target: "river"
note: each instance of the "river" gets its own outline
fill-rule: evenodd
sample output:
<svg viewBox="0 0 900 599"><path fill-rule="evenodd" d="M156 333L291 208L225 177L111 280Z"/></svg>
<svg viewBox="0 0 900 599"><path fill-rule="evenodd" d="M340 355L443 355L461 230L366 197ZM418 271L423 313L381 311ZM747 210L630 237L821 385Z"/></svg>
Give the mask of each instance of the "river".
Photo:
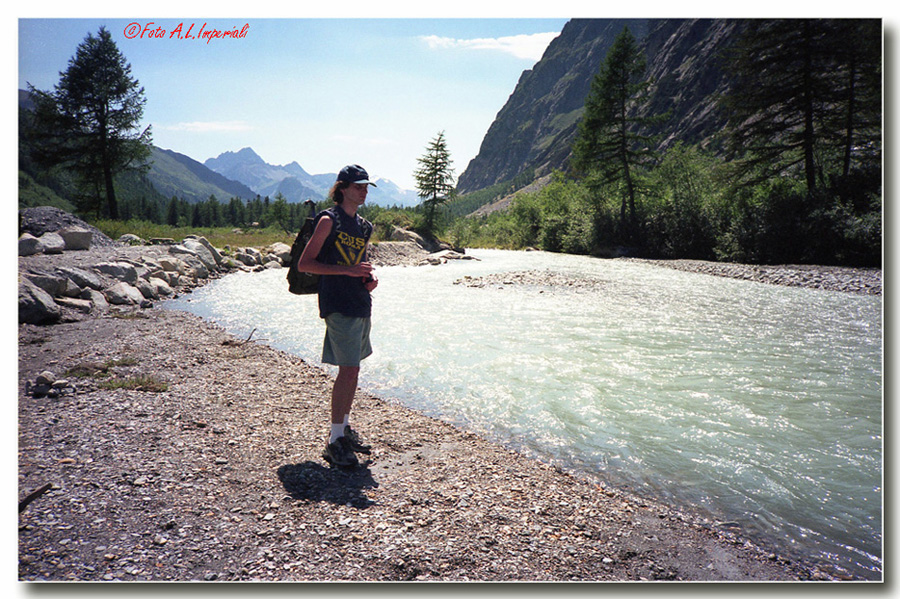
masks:
<svg viewBox="0 0 900 599"><path fill-rule="evenodd" d="M857 577L882 579L883 445L883 346L881 297L776 286L677 271L642 263L534 252L471 250L478 260L454 261L442 266L381 268L373 302L373 355L363 363L361 384L367 391L471 430L527 454L673 504L693 506L789 553L824 561ZM215 321L240 338L248 335L318 364L323 332L314 297L289 295L283 270L232 274L164 305ZM587 278L596 282L590 288L530 285L463 286L459 279L530 269Z"/></svg>

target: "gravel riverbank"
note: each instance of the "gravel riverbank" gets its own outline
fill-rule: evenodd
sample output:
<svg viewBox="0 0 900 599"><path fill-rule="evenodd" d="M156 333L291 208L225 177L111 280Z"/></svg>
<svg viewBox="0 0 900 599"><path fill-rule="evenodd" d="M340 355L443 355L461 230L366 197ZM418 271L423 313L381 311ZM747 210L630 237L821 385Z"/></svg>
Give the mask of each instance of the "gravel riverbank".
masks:
<svg viewBox="0 0 900 599"><path fill-rule="evenodd" d="M869 295L882 296L882 268L857 268L830 266L802 265L754 265L722 263L694 260L636 260L642 262L683 271L752 281L761 283Z"/></svg>
<svg viewBox="0 0 900 599"><path fill-rule="evenodd" d="M352 472L329 468L320 455L326 434L331 380L325 372L256 339L238 339L192 315L155 308L130 308L74 319L51 326L20 325L18 335L18 499L40 492L19 514L19 579L27 581L638 581L646 580L761 581L841 580L842 574L751 543L732 524L712 521L699 514L636 497L606 484L602 472L594 479L560 470L361 390L354 407L354 425L374 447L368 463ZM26 388L48 369L71 385L56 398L32 396ZM81 259L79 252L32 257L27 261Z"/></svg>

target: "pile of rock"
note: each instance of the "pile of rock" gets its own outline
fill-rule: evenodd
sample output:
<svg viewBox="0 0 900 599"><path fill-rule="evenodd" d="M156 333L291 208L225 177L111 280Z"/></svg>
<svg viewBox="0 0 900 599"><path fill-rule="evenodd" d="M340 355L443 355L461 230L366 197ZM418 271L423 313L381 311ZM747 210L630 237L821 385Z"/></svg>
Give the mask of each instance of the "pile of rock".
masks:
<svg viewBox="0 0 900 599"><path fill-rule="evenodd" d="M445 264L451 260L479 260L473 256L455 251L456 250L442 250L430 254L418 263L421 265L436 265Z"/></svg>
<svg viewBox="0 0 900 599"><path fill-rule="evenodd" d="M78 227L67 227L58 231L46 232L37 237L28 232L23 233L20 237L18 243L18 256L24 256L41 253L54 254L62 253L65 251L89 249L93 235L91 231Z"/></svg>
<svg viewBox="0 0 900 599"><path fill-rule="evenodd" d="M261 250L252 247L238 248L232 254L233 259L242 265L253 269L264 268L262 269L278 268L289 265L291 247L285 243L277 242Z"/></svg>
<svg viewBox="0 0 900 599"><path fill-rule="evenodd" d="M37 375L34 382L26 381L25 392L36 397L41 397L45 396L53 398L68 392L69 393L75 392L75 387L66 379L57 378L55 374L49 370L45 370Z"/></svg>
<svg viewBox="0 0 900 599"><path fill-rule="evenodd" d="M52 324L71 316L106 313L111 306L151 307L153 301L177 295L179 290L188 290L228 271L282 267L288 263L290 248L284 244L275 244L262 252L253 248L239 248L231 258L211 245L204 237L190 235L181 242L162 247L156 245L139 247L133 257L115 257L83 267L70 265L33 263L19 271L19 323ZM23 233L20 244L31 246L30 233ZM56 233L43 233L42 238ZM80 249L88 249L89 241ZM92 232L84 231L88 239ZM71 249L67 244L62 251Z"/></svg>
<svg viewBox="0 0 900 599"><path fill-rule="evenodd" d="M454 284L475 288L492 288L503 289L509 287L525 287L535 289L541 293L548 292L556 293L569 292L589 292L608 285L608 281L588 275L572 275L544 269L545 270L532 270L497 273L475 277L468 275L454 281Z"/></svg>
<svg viewBox="0 0 900 599"><path fill-rule="evenodd" d="M113 305L148 307L156 300L175 295L175 289L195 286L199 281L227 268L228 264L204 238L188 238L181 244L170 246L169 255L140 256L136 258L123 258L98 262L86 268L64 265L32 266L19 273L19 323L48 324L61 320L66 310L84 314L104 313Z"/></svg>
<svg viewBox="0 0 900 599"><path fill-rule="evenodd" d="M626 258L625 260L637 261L682 271L744 280L775 285L879 296L883 294L882 268L826 266L822 265L756 265L733 263L724 263L685 259L675 260L653 260Z"/></svg>
<svg viewBox="0 0 900 599"><path fill-rule="evenodd" d="M238 270L255 271L287 267L290 262L290 245L277 242L265 248L244 247L216 249L203 236L189 235L179 243L172 239L143 239L129 233L114 241L96 229L62 210L46 207L24 209L20 214L19 323L48 324L106 313L112 306L149 307L157 300L176 296L225 273ZM442 264L455 259L472 259L461 250L456 251L445 244L426 241L415 233L398 229L394 237L406 240L378 244L372 251L374 261L380 264ZM103 251L92 251L96 244ZM411 251L407 246L414 246L418 251Z"/></svg>
<svg viewBox="0 0 900 599"><path fill-rule="evenodd" d="M421 265L436 265L445 264L450 260L471 260L476 258L465 254L465 250L461 248L455 248L445 242L434 239L427 239L416 232L395 226L392 230L389 242L403 244L414 244L424 251L425 255L417 260L414 264ZM380 244L371 253L377 257Z"/></svg>

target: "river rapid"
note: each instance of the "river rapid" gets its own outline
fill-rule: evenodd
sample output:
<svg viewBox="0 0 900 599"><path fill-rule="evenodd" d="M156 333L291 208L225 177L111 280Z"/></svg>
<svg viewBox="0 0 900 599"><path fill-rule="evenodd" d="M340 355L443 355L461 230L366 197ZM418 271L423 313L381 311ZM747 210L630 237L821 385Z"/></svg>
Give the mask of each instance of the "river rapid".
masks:
<svg viewBox="0 0 900 599"><path fill-rule="evenodd" d="M436 266L378 268L380 283L373 295L373 355L363 363L361 383L365 390L476 432L522 452L645 495L698 509L784 551L828 563L857 578L882 579L883 437L883 346L881 297L777 286L677 271L643 263L534 252L472 250L475 259ZM318 364L324 328L313 296L290 296L282 269L230 275L164 305L191 312L220 324L237 336L254 338ZM535 271L534 278L502 274Z"/></svg>

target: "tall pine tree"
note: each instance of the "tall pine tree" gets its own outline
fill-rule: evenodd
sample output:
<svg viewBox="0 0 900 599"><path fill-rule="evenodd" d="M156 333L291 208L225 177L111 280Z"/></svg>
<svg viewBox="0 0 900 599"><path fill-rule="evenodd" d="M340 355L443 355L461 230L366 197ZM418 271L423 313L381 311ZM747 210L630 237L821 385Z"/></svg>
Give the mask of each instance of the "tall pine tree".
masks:
<svg viewBox="0 0 900 599"><path fill-rule="evenodd" d="M636 169L649 164L654 158L651 137L640 133L640 128L659 119L639 116L637 110L648 98L649 83L643 77L647 62L630 30L626 26L615 40L600 70L594 78L585 103L585 111L573 149L573 166L576 171L597 175L601 184L619 183L624 186L619 221L626 237L632 237L636 234L635 179Z"/></svg>
<svg viewBox="0 0 900 599"><path fill-rule="evenodd" d="M419 196L422 200L425 213L425 228L427 233L433 234L437 208L448 201L454 188L454 171L443 130L428 144L425 155L417 159L420 166L414 172Z"/></svg>
<svg viewBox="0 0 900 599"><path fill-rule="evenodd" d="M42 92L29 85L35 104L32 134L36 142L34 159L45 166L63 166L77 175L83 192L82 208L100 211L104 197L109 218L119 218L114 182L115 175L128 169L143 170L151 149L150 127L140 130L140 124L145 103L144 91L131 76L131 68L106 29L101 27L96 37L89 34L79 46L53 92Z"/></svg>
<svg viewBox="0 0 900 599"><path fill-rule="evenodd" d="M751 20L728 62L736 81L723 103L730 113L731 148L734 156L740 159L742 177L751 183L796 171L803 177L809 196L813 196L827 172L849 172L855 158L863 159L862 152L871 152L875 144L880 161L881 114L880 109L880 23L871 20L783 19L779 20Z"/></svg>
<svg viewBox="0 0 900 599"><path fill-rule="evenodd" d="M841 176L848 177L853 168L864 168L871 164L881 164L882 105L881 80L882 76L881 21L876 19L841 19L833 21L834 32L831 37L836 66L834 70L834 85L837 91L837 108L826 127L835 145L841 148Z"/></svg>

